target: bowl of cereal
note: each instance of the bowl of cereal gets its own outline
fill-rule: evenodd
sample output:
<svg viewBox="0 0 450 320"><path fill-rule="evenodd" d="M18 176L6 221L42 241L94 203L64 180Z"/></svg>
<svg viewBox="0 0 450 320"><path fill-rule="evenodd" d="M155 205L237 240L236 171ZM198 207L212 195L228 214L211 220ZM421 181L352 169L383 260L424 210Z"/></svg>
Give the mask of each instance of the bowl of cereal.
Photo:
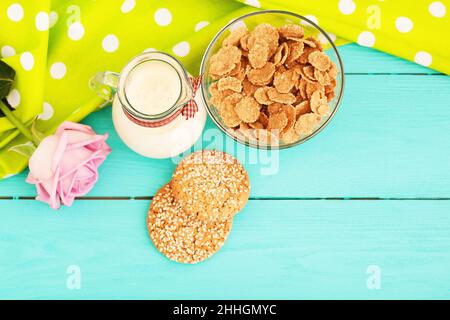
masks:
<svg viewBox="0 0 450 320"><path fill-rule="evenodd" d="M344 84L343 64L337 49L327 33L309 19L291 12L275 10L267 10L250 13L232 21L220 30L210 43L203 57L200 69L203 76L201 87L203 99L211 118L222 131L235 140L248 146L265 149L288 148L299 144L316 135L328 124L335 114L341 101Z"/></svg>

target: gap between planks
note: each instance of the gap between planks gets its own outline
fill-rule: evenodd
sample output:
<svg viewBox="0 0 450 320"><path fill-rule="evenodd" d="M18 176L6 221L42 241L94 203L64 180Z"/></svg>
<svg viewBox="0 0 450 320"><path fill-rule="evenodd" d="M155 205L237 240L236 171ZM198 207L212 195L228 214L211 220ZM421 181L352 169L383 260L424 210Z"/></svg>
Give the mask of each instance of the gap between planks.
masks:
<svg viewBox="0 0 450 320"><path fill-rule="evenodd" d="M443 73L403 73L405 72L399 73L386 72L384 73L376 73L352 72L344 72L345 76L349 76L347 75L354 76L444 76L444 77L449 76Z"/></svg>
<svg viewBox="0 0 450 320"><path fill-rule="evenodd" d="M384 197L316 197L250 197L249 200L258 201L316 201L320 200L331 201L418 201L450 201L450 197ZM124 196L96 196L92 197L79 197L75 200L90 200L99 201L97 200L114 201L152 200L154 196L138 196L134 197ZM28 200L35 201L35 197L29 196L0 196L0 200Z"/></svg>

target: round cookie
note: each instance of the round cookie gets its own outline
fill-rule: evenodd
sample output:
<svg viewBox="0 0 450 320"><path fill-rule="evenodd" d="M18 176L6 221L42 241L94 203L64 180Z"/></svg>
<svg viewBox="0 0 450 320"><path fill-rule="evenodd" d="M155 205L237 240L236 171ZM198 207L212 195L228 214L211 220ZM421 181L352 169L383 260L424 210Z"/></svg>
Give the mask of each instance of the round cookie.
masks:
<svg viewBox="0 0 450 320"><path fill-rule="evenodd" d="M147 223L149 235L156 248L164 255L171 260L182 263L188 263L192 264L200 262L211 256L221 248L230 232L232 224L232 218L211 222L207 222L197 218L197 214L192 214L184 211L174 197L169 184L167 184L159 190L152 200L147 219Z"/></svg>
<svg viewBox="0 0 450 320"><path fill-rule="evenodd" d="M203 150L191 154L184 158L178 165L174 172L171 183L171 186L175 197L186 211L197 214L202 219L211 221L229 218L242 209L248 200L250 193L250 185L247 172L237 159L223 152L211 150Z"/></svg>

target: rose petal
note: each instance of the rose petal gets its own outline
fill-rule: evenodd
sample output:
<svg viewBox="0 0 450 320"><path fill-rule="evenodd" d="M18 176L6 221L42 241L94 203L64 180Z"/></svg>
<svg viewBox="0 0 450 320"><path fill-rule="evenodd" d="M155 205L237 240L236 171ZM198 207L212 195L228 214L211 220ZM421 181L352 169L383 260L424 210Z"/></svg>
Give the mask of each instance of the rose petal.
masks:
<svg viewBox="0 0 450 320"><path fill-rule="evenodd" d="M38 183L37 185L36 183L36 187L38 195L36 198L37 199L41 201L43 201L49 203L50 199L50 195L49 194L45 188L42 184Z"/></svg>
<svg viewBox="0 0 450 320"><path fill-rule="evenodd" d="M75 194L70 192L69 192L66 194L65 195L62 189L62 185L60 185L60 188L59 193L61 197L61 201L64 205L69 206L71 206L73 203L75 198Z"/></svg>
<svg viewBox="0 0 450 320"><path fill-rule="evenodd" d="M65 131L68 130L73 130L95 135L95 133L90 126L82 124L72 122L68 121L64 121L66 122L61 123L56 132L56 134L60 134Z"/></svg>
<svg viewBox="0 0 450 320"><path fill-rule="evenodd" d="M106 142L109 136L106 132L105 134L100 136L104 139L102 139L94 143L89 146L91 148L95 148L95 149L104 151L107 155L108 154L111 152L111 149Z"/></svg>
<svg viewBox="0 0 450 320"><path fill-rule="evenodd" d="M55 172L65 154L68 141L67 133L63 132L59 135L59 142L57 147L53 155L52 164L52 170Z"/></svg>
<svg viewBox="0 0 450 320"><path fill-rule="evenodd" d="M60 205L60 199L57 193L57 184L58 172L55 176L36 184L37 194L36 200L48 203L52 209L58 209Z"/></svg>
<svg viewBox="0 0 450 320"><path fill-rule="evenodd" d="M105 136L101 135L96 135L88 134L84 132L79 132L75 131L71 130L73 131L64 131L67 133L68 137L68 145L69 143L68 149L73 149L80 148L85 146L89 146L90 148L91 149L96 150L101 148L102 143L106 139Z"/></svg>
<svg viewBox="0 0 450 320"><path fill-rule="evenodd" d="M63 201L64 203L64 198L69 194L71 193L73 186L76 182L76 175L77 175L76 171L70 174L65 174L65 176L60 178L58 185L60 197Z"/></svg>
<svg viewBox="0 0 450 320"><path fill-rule="evenodd" d="M97 157L98 151L94 153L85 148L81 148L74 150L69 150L65 152L60 162L60 167L63 173L62 178L73 173L83 166L93 157Z"/></svg>
<svg viewBox="0 0 450 320"><path fill-rule="evenodd" d="M40 181L36 179L31 173L32 172L30 172L27 177L25 181L30 184L38 184L39 182Z"/></svg>
<svg viewBox="0 0 450 320"><path fill-rule="evenodd" d="M60 191L60 196L63 198L63 202L66 202L66 198L70 198L69 194L75 197L85 195L92 189L98 178L97 167L99 167L92 163L91 157L97 158L98 152L91 154L86 149L81 153L80 150L73 150L66 153L61 163L61 168L65 173L59 182L61 186Z"/></svg>
<svg viewBox="0 0 450 320"><path fill-rule="evenodd" d="M34 178L34 180L41 181L51 178L54 172L52 166L52 160L57 149L58 148L59 138L58 136L48 136L42 140L38 147L30 158L29 163L30 174L29 176Z"/></svg>
<svg viewBox="0 0 450 320"><path fill-rule="evenodd" d="M84 173L84 177L79 176L77 190L77 194L82 195L87 194L94 186L97 181L98 177L98 173L96 168L91 168L94 169L90 171L88 167L84 167L84 169L89 171L89 174Z"/></svg>
<svg viewBox="0 0 450 320"><path fill-rule="evenodd" d="M52 180L52 183L50 191L50 204L51 208L56 209L58 209L60 205L60 199L58 191L58 184L60 176L60 168L57 168L55 172L54 176Z"/></svg>
<svg viewBox="0 0 450 320"><path fill-rule="evenodd" d="M96 155L98 156L94 156L89 160L97 167L98 167L103 163L106 158L107 154L105 155L101 154Z"/></svg>

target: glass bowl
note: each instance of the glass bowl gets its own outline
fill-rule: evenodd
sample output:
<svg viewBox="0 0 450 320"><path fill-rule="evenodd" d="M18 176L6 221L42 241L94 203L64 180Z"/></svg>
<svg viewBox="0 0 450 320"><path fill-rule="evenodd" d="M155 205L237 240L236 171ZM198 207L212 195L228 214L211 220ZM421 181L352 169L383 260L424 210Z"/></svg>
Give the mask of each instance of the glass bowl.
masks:
<svg viewBox="0 0 450 320"><path fill-rule="evenodd" d="M211 41L203 57L200 68L200 71L203 76L201 86L202 96L208 112L210 116L217 126L231 138L247 146L264 149L279 149L288 148L303 143L317 134L328 124L335 114L341 101L344 85L344 73L342 61L337 49L333 42L327 33L316 24L310 20L300 15L291 12L278 10L266 10L249 13L233 20L221 29ZM218 52L222 45L222 41L234 30L242 26L246 26L251 32L257 24L268 23L275 27L279 27L285 24L298 24L302 26L305 32L305 38L309 36L313 36L320 41L325 52L336 66L338 70L336 80L335 95L333 99L328 103L330 107L330 112L328 116L324 116L318 125L310 134L301 136L297 141L289 143L278 141L271 143L256 139L243 134L240 130L227 127L223 122L216 107L211 102L211 95L208 89L211 84L216 81L211 78L209 70L209 64L211 56Z"/></svg>

